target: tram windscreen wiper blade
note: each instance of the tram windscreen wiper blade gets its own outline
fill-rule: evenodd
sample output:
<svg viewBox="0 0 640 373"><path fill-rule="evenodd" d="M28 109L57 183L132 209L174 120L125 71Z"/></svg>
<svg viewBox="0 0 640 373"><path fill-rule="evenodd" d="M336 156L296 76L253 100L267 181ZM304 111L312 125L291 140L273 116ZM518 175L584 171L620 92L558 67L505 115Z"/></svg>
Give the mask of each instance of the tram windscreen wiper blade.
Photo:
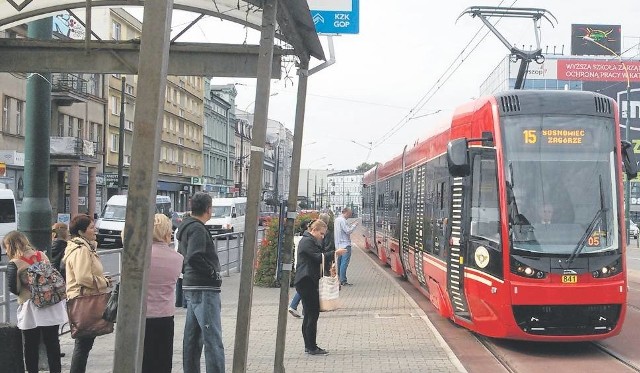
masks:
<svg viewBox="0 0 640 373"><path fill-rule="evenodd" d="M584 248L589 237L590 236L600 220L603 219L603 224L606 228L607 225L606 214L608 210L604 205L604 194L602 184L602 178L600 175L599 179L600 197L600 209L596 213L593 219L580 239L577 245L570 256L565 260L566 265L565 269L569 269L571 264Z"/></svg>

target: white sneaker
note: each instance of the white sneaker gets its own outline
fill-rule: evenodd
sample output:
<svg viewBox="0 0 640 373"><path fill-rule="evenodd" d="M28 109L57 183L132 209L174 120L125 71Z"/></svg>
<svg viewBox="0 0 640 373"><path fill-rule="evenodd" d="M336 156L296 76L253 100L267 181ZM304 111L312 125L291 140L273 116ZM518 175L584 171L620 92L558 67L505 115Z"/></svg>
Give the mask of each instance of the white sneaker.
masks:
<svg viewBox="0 0 640 373"><path fill-rule="evenodd" d="M297 318L301 318L301 316L296 309L294 309L290 307L289 306L288 311L292 316L293 316Z"/></svg>

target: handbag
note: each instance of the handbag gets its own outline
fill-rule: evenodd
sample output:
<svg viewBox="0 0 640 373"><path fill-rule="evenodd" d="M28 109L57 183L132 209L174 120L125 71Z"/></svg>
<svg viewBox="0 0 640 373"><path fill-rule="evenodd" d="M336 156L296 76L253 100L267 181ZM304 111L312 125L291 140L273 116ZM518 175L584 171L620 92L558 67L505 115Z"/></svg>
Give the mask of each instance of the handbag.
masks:
<svg viewBox="0 0 640 373"><path fill-rule="evenodd" d="M339 296L340 284L338 276L326 276L324 270L324 253L322 256L321 270L322 276L319 281L319 289L320 307L320 311L331 311L339 308L340 305L339 300Z"/></svg>
<svg viewBox="0 0 640 373"><path fill-rule="evenodd" d="M110 293L101 293L89 295L83 295L81 287L81 295L67 301L67 309L71 334L71 338L94 337L114 332L114 323L103 319L102 316L106 308L107 303L111 295ZM94 283L98 289L97 284L94 277Z"/></svg>
<svg viewBox="0 0 640 373"><path fill-rule="evenodd" d="M102 318L107 321L114 323L116 322L117 314L118 303L119 289L119 282L112 292L107 303L104 311L102 315Z"/></svg>

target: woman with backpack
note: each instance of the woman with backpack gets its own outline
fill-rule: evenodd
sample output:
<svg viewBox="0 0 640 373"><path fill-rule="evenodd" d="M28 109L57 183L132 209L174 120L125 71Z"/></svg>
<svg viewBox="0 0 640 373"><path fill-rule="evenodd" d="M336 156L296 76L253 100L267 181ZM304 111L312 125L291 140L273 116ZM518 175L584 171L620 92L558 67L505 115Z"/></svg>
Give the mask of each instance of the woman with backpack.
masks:
<svg viewBox="0 0 640 373"><path fill-rule="evenodd" d="M32 373L38 372L39 344L41 337L46 348L50 372L55 373L61 372L60 345L58 335L59 325L67 322L65 303L58 296L55 304L37 306L38 300L50 301L52 294L32 294L35 263L42 262L47 263L40 268L47 268L49 261L45 254L35 249L23 233L13 230L4 237L3 244L10 260L7 269L9 290L18 297L17 326L22 331L24 343L24 355L27 372ZM56 271L53 276L61 276Z"/></svg>

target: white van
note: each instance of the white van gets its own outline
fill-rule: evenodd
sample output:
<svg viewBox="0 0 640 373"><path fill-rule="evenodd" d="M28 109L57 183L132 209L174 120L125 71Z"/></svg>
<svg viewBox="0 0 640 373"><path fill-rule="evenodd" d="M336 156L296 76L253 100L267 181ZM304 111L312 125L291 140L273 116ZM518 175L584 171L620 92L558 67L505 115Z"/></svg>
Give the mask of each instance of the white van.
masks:
<svg viewBox="0 0 640 373"><path fill-rule="evenodd" d="M236 232L243 232L245 227L245 221L247 201L246 197L237 197L235 198L216 198L212 199L212 214L210 219L205 224L212 235Z"/></svg>
<svg viewBox="0 0 640 373"><path fill-rule="evenodd" d="M113 247L117 248L122 247L121 233L124 228L126 212L127 195L115 195L109 199L100 217L95 224L97 232L97 241L99 247ZM162 213L166 215L170 218L172 213L170 197L157 195L156 198L156 213Z"/></svg>
<svg viewBox="0 0 640 373"><path fill-rule="evenodd" d="M17 213L14 194L12 190L7 188L4 184L0 184L0 244L2 244L4 236L9 232L17 229ZM7 252L3 249L2 251L3 255Z"/></svg>

